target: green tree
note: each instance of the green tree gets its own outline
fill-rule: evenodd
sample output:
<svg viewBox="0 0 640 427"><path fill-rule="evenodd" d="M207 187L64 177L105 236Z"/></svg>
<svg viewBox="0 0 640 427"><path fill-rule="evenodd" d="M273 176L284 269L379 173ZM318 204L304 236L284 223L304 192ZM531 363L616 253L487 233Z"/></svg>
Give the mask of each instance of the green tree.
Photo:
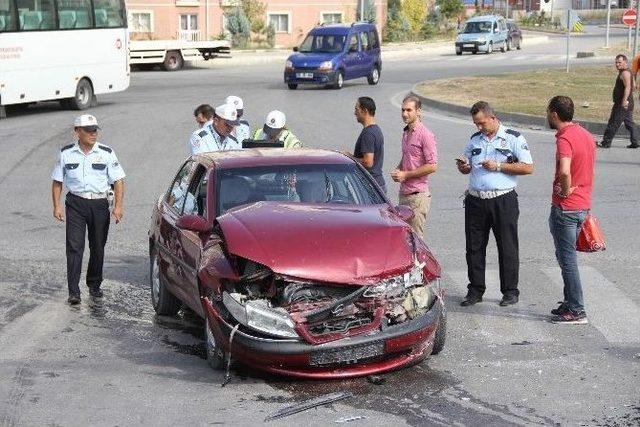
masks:
<svg viewBox="0 0 640 427"><path fill-rule="evenodd" d="M248 46L250 40L251 30L251 25L247 17L244 12L243 8L239 7L235 7L224 13L227 20L227 28L231 35L231 42L234 47L245 48Z"/></svg>
<svg viewBox="0 0 640 427"><path fill-rule="evenodd" d="M243 10L251 26L251 32L259 34L265 31L266 29L264 18L266 11L266 5L258 0L240 0L240 6Z"/></svg>
<svg viewBox="0 0 640 427"><path fill-rule="evenodd" d="M439 10L442 15L447 19L451 19L456 17L460 15L463 11L464 7L460 0L436 0L436 4L439 6Z"/></svg>
<svg viewBox="0 0 640 427"><path fill-rule="evenodd" d="M417 36L422 28L425 21L427 15L427 11L426 2L423 0L405 0L402 4L402 13L406 18L408 20L411 32L413 36Z"/></svg>
<svg viewBox="0 0 640 427"><path fill-rule="evenodd" d="M383 29L383 41L393 42L406 41L411 37L410 31L411 31L409 22L402 11L402 5L399 0L393 0L389 2L389 6L386 23Z"/></svg>

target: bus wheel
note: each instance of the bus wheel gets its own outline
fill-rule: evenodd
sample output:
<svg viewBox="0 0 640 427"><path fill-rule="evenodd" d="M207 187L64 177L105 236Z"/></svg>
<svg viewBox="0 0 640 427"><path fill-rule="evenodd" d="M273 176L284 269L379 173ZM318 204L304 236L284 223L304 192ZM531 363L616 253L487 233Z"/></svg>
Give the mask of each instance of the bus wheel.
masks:
<svg viewBox="0 0 640 427"><path fill-rule="evenodd" d="M163 63L164 69L167 71L175 71L180 70L183 66L184 61L179 51L169 51L166 55L165 59Z"/></svg>
<svg viewBox="0 0 640 427"><path fill-rule="evenodd" d="M78 83L75 96L72 98L68 98L66 103L60 102L63 107L67 104L69 109L78 110L83 110L89 107L92 102L94 97L93 90L92 86L89 80L82 78Z"/></svg>

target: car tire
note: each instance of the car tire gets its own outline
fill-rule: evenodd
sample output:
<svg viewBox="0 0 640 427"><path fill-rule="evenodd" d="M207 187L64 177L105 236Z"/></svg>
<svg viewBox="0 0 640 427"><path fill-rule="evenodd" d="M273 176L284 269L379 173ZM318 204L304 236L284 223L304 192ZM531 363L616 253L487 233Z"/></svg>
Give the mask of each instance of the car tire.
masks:
<svg viewBox="0 0 640 427"><path fill-rule="evenodd" d="M215 338L210 327L208 318L205 318L205 332L206 352L206 356L207 362L213 369L220 370L225 367L225 361L227 354L222 348L218 346Z"/></svg>
<svg viewBox="0 0 640 427"><path fill-rule="evenodd" d="M368 77L367 75L367 80L369 85L374 85L378 84L380 77L380 69L378 65L374 66L369 75Z"/></svg>
<svg viewBox="0 0 640 427"><path fill-rule="evenodd" d="M473 49L472 54L474 54L474 55L478 53L478 50L474 50Z"/></svg>
<svg viewBox="0 0 640 427"><path fill-rule="evenodd" d="M456 50L456 55L460 56L461 54L462 56L462 51L460 50Z"/></svg>
<svg viewBox="0 0 640 427"><path fill-rule="evenodd" d="M158 315L175 315L180 309L182 305L181 301L166 289L159 266L160 257L156 251L153 251L150 257L150 275L151 297L152 306Z"/></svg>
<svg viewBox="0 0 640 427"><path fill-rule="evenodd" d="M176 71L181 69L184 65L184 61L179 51L170 51L166 53L166 55L163 64L164 69L167 71Z"/></svg>
<svg viewBox="0 0 640 427"><path fill-rule="evenodd" d="M506 49L507 51L511 51L512 49L512 43L510 39L509 38L506 42Z"/></svg>
<svg viewBox="0 0 640 427"><path fill-rule="evenodd" d="M336 78L336 80L333 86L334 89L340 89L343 87L344 79L344 75L343 71L340 70L337 75Z"/></svg>
<svg viewBox="0 0 640 427"><path fill-rule="evenodd" d="M494 43L490 42L487 48L486 55L487 53L487 55L492 53L493 51L493 44Z"/></svg>
<svg viewBox="0 0 640 427"><path fill-rule="evenodd" d="M444 348L446 339L447 319L446 313L443 308L438 327L435 332L434 343L431 355L436 355L440 353Z"/></svg>
<svg viewBox="0 0 640 427"><path fill-rule="evenodd" d="M65 99L60 99L59 102L61 106L62 109L69 110L71 109L71 106L68 98L63 98Z"/></svg>
<svg viewBox="0 0 640 427"><path fill-rule="evenodd" d="M92 102L94 97L93 88L89 80L83 77L77 84L75 96L71 98L67 98L65 105L68 105L68 108L75 110L82 110L86 109L90 106Z"/></svg>
<svg viewBox="0 0 640 427"><path fill-rule="evenodd" d="M291 90L296 90L298 88L298 84L290 83L289 82L288 87Z"/></svg>

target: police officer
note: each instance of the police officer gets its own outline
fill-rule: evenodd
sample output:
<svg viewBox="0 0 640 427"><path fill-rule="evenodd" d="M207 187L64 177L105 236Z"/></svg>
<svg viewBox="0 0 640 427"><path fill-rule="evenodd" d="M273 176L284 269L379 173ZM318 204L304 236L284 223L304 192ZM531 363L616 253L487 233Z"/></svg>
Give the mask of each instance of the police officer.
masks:
<svg viewBox="0 0 640 427"><path fill-rule="evenodd" d="M284 113L278 110L274 110L269 112L265 120L265 123L262 128L259 128L254 131L252 139L257 140L262 140L275 143L280 142L284 144L284 148L300 148L303 146L301 141L288 129L286 127L286 117Z"/></svg>
<svg viewBox="0 0 640 427"><path fill-rule="evenodd" d="M198 125L198 128L202 128L206 125L210 123L214 115L214 111L213 107L208 104L200 104L194 111L194 116L195 120Z"/></svg>
<svg viewBox="0 0 640 427"><path fill-rule="evenodd" d="M225 99L225 103L233 105L236 109L238 121L238 125L234 129L232 133L236 140L241 144L245 139L249 139L251 136L251 129L249 124L247 120L242 119L244 111L242 98L237 96L231 95Z"/></svg>
<svg viewBox="0 0 640 427"><path fill-rule="evenodd" d="M464 174L470 174L470 180L465 199L465 219L466 255L469 282L467 295L460 305L469 306L480 302L485 291L485 268L486 248L491 229L496 240L499 257L500 287L503 297L499 306L506 306L517 303L519 298L518 283L519 278L518 223L519 211L517 195L515 189L517 182L516 176L533 173L533 161L525 138L518 132L502 125L487 102L479 101L470 108L473 121L479 131L472 135L462 157L456 159L458 170Z"/></svg>
<svg viewBox="0 0 640 427"><path fill-rule="evenodd" d="M223 104L215 108L213 120L201 129L193 133L189 141L187 149L189 155L193 155L206 152L233 150L242 148L242 146L232 134L233 129L238 123L237 112L235 106L228 104Z"/></svg>
<svg viewBox="0 0 640 427"><path fill-rule="evenodd" d="M90 255L86 280L91 297L99 298L103 296L101 288L104 254L104 248L107 238L110 220L108 193L112 184L114 193L114 203L111 215L118 224L123 217L124 171L112 148L97 142L98 123L95 117L87 114L77 117L74 122L74 130L77 142L65 146L61 149L58 161L52 173L53 216L60 221L65 220L60 201L63 184L68 190L65 198L67 277L69 296L68 301L72 306L81 302L79 285L85 241L85 233L88 229Z"/></svg>

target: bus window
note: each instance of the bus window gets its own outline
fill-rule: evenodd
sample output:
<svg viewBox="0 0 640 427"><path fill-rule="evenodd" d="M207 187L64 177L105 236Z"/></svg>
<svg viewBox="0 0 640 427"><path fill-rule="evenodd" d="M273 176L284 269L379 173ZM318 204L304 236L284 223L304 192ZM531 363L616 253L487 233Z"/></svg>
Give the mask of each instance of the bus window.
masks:
<svg viewBox="0 0 640 427"><path fill-rule="evenodd" d="M52 0L17 0L17 4L19 12L20 30L29 31L46 30L50 30L54 29L54 20L53 16L54 8Z"/></svg>
<svg viewBox="0 0 640 427"><path fill-rule="evenodd" d="M16 31L17 29L15 18L15 10L14 5L12 0L0 0L0 32L11 31Z"/></svg>
<svg viewBox="0 0 640 427"><path fill-rule="evenodd" d="M124 16L125 16L123 4L121 0L94 0L95 19L96 27L99 28L120 28L125 26Z"/></svg>
<svg viewBox="0 0 640 427"><path fill-rule="evenodd" d="M58 0L58 12L60 29L86 29L92 27L91 16L91 0Z"/></svg>

